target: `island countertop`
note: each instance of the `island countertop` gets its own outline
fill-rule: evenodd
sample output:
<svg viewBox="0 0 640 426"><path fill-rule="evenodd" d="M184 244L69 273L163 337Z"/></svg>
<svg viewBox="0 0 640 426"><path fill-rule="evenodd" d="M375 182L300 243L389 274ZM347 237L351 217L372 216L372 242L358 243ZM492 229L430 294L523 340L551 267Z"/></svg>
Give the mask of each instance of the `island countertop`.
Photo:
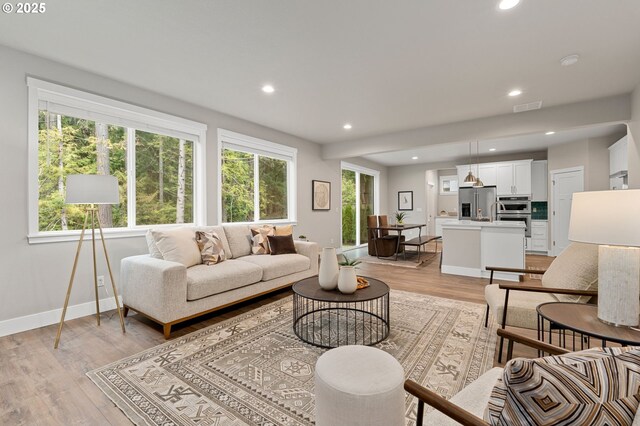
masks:
<svg viewBox="0 0 640 426"><path fill-rule="evenodd" d="M446 222L442 223L442 228L479 228L483 227L504 228L518 228L525 229L526 227L525 223L520 221L492 221L494 222L486 221L458 220L456 221Z"/></svg>

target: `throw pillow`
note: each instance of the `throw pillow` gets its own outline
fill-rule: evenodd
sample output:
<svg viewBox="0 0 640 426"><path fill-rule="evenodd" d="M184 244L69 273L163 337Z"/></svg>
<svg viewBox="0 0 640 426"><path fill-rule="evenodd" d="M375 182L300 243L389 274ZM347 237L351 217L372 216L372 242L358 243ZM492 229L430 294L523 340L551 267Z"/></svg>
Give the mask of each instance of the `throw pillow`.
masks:
<svg viewBox="0 0 640 426"><path fill-rule="evenodd" d="M492 391L485 413L485 420L494 425L552 425L560 423L564 425L631 425L640 402L640 347L616 348L598 348L561 356L552 356L532 360L514 359L505 366L502 379L499 380Z"/></svg>
<svg viewBox="0 0 640 426"><path fill-rule="evenodd" d="M285 225L281 226L279 225L275 227L275 235L277 236L281 236L292 235L293 233L293 225Z"/></svg>
<svg viewBox="0 0 640 426"><path fill-rule="evenodd" d="M297 253L293 239L293 237L290 233L289 235L277 236L268 236L268 240L270 248L271 255L292 254Z"/></svg>
<svg viewBox="0 0 640 426"><path fill-rule="evenodd" d="M202 262L206 265L214 265L225 260L225 253L222 241L216 232L210 232L196 231L196 241L200 250Z"/></svg>
<svg viewBox="0 0 640 426"><path fill-rule="evenodd" d="M589 290L598 290L598 246L593 244L577 243L571 243L551 264L547 271L542 278L542 286L554 288ZM587 296L566 295L555 295L559 301L568 302L587 303L591 297Z"/></svg>
<svg viewBox="0 0 640 426"><path fill-rule="evenodd" d="M190 267L201 263L201 258L200 251L195 240L195 233L191 227L179 227L181 228L161 229L155 229L151 231L158 249L162 255L163 259L166 260L181 263L186 267Z"/></svg>
<svg viewBox="0 0 640 426"><path fill-rule="evenodd" d="M252 238L252 254L259 255L266 254L270 253L268 237L274 235L274 226L267 225L257 228L251 228Z"/></svg>
<svg viewBox="0 0 640 426"><path fill-rule="evenodd" d="M146 234L145 236L148 247L149 253L151 257L159 259L163 259L163 258L162 254L158 248L152 233L151 229L149 229Z"/></svg>

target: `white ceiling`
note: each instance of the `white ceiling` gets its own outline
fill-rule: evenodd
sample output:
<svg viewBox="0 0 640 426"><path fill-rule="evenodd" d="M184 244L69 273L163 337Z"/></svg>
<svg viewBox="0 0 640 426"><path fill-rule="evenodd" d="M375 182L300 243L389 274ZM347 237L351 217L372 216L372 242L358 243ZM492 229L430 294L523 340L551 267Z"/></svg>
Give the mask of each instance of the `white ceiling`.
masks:
<svg viewBox="0 0 640 426"><path fill-rule="evenodd" d="M552 135L538 134L525 135L495 139L480 140L478 147L480 157L497 156L521 153L529 153L546 150L551 146L557 145L569 142L626 133L626 125L616 125L600 126L563 131L559 131ZM476 143L471 141L471 160L469 160L469 153L470 147L469 142L438 144L414 149L367 155L363 157L373 161L388 166L408 165L414 163L441 163L452 162L458 164L465 164L476 161ZM419 157L415 161L411 158L415 156ZM488 150L495 147L495 151Z"/></svg>
<svg viewBox="0 0 640 426"><path fill-rule="evenodd" d="M336 142L436 124L509 113L514 104L542 100L545 107L628 92L640 81L640 0L522 0L519 6L506 12L497 10L497 0L452 1L448 0L328 0L318 1L274 0L211 1L195 0L113 0L107 1L67 0L47 3L46 14L25 16L0 14L0 43L242 118L321 143ZM559 58L572 53L580 54L581 62L571 67L560 67ZM268 81L277 89L273 95L264 95L259 88ZM516 86L525 92L514 100L505 93ZM347 132L341 128L346 121L353 123L353 129Z"/></svg>

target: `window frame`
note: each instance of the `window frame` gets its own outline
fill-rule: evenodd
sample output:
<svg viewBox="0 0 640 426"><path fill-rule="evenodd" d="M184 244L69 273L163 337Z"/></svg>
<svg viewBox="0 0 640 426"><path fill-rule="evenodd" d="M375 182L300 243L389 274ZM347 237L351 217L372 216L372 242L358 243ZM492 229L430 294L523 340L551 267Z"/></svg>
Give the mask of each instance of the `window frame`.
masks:
<svg viewBox="0 0 640 426"><path fill-rule="evenodd" d="M29 244L69 241L77 241L81 230L55 231L39 231L39 189L38 180L39 164L38 160L39 138L39 130L38 126L40 105L44 102L50 102L65 110L69 111L69 115L74 116L73 111L80 112L81 117L95 121L100 119L108 124L124 127L127 131L127 176L135 176L135 133L132 129L163 134L169 136L183 138L193 142L193 224L202 225L206 222L206 180L205 176L206 138L207 125L186 119L119 101L109 98L30 77L26 77L28 92L28 232L27 237ZM176 224L134 225L136 207L134 202L127 205L128 226L120 228L104 228L105 238L117 238L132 237L144 235L149 228L177 226ZM135 178L127 180L128 200L135 200ZM85 233L85 241L91 238L90 233Z"/></svg>
<svg viewBox="0 0 640 426"><path fill-rule="evenodd" d="M217 149L218 159L217 164L218 168L217 179L217 206L218 222L222 224L250 224L254 223L283 224L297 224L297 148L291 147L231 131L218 127L218 144ZM259 156L264 156L287 161L287 219L272 219L260 220L259 191L259 173L254 173L254 220L247 222L223 222L222 166L222 153L225 148L248 153ZM254 164L259 163L258 158L254 157Z"/></svg>

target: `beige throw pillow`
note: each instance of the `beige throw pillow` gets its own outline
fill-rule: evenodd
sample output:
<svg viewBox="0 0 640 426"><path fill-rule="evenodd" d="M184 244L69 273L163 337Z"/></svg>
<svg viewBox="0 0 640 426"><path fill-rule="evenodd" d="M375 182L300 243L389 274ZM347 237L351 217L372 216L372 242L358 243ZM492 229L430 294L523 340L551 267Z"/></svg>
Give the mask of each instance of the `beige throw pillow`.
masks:
<svg viewBox="0 0 640 426"><path fill-rule="evenodd" d="M265 225L265 226L251 229L252 235L252 254L259 255L270 254L270 250L269 245L268 236L273 236L275 231L274 227L269 225Z"/></svg>
<svg viewBox="0 0 640 426"><path fill-rule="evenodd" d="M159 259L163 259L163 258L162 254L158 248L152 233L151 229L149 229L146 234L145 236L148 247L149 253L151 257Z"/></svg>
<svg viewBox="0 0 640 426"><path fill-rule="evenodd" d="M283 236L292 235L293 233L293 225L277 225L275 228L275 236Z"/></svg>
<svg viewBox="0 0 640 426"><path fill-rule="evenodd" d="M196 241L200 250L202 262L206 265L214 265L225 260L225 253L222 241L216 232L210 232L196 231Z"/></svg>
<svg viewBox="0 0 640 426"><path fill-rule="evenodd" d="M161 253L164 260L181 263L186 267L190 267L202 263L200 251L195 240L195 233L192 227L179 227L181 228L161 229L156 229L152 230L152 234L158 248Z"/></svg>

